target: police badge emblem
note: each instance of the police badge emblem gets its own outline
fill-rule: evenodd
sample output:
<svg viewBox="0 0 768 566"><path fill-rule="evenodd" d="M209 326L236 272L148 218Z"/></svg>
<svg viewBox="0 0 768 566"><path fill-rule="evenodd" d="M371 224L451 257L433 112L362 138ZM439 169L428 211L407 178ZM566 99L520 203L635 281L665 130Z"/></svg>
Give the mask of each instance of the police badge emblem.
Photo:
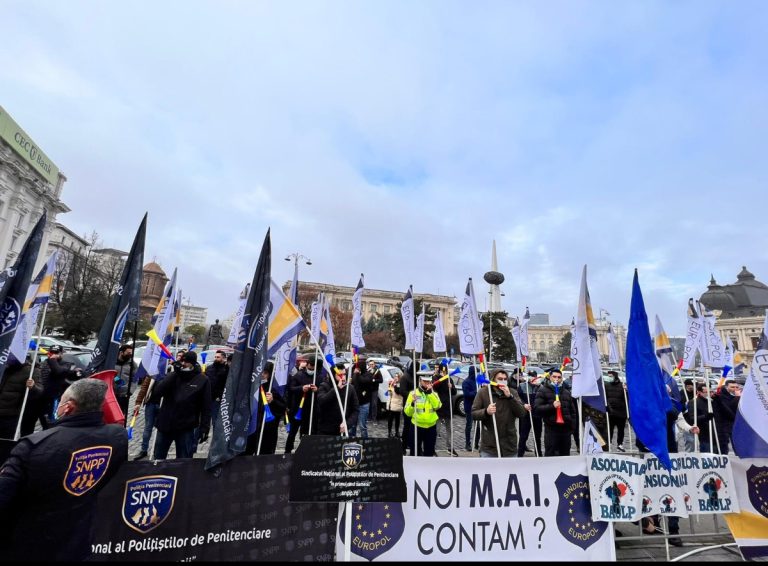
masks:
<svg viewBox="0 0 768 566"><path fill-rule="evenodd" d="M592 521L591 503L588 479L586 475L569 476L561 472L555 483L558 494L558 507L556 515L557 527L562 536L571 543L585 550L598 541L606 531L609 523L604 521Z"/></svg>
<svg viewBox="0 0 768 566"><path fill-rule="evenodd" d="M768 467L759 467L752 464L746 473L746 475L749 499L754 509L763 516L768 518Z"/></svg>
<svg viewBox="0 0 768 566"><path fill-rule="evenodd" d="M152 530L164 522L168 517L173 509L178 479L171 476L155 475L132 479L126 482L122 511L123 521L131 528L143 534Z"/></svg>
<svg viewBox="0 0 768 566"><path fill-rule="evenodd" d="M350 469L354 469L361 463L363 455L363 448L361 444L357 443L348 443L343 445L342 446L342 461L345 466Z"/></svg>
<svg viewBox="0 0 768 566"><path fill-rule="evenodd" d="M108 468L112 453L112 446L96 446L82 449L73 453L63 481L63 487L69 493L75 496L80 496L91 490L101 480Z"/></svg>

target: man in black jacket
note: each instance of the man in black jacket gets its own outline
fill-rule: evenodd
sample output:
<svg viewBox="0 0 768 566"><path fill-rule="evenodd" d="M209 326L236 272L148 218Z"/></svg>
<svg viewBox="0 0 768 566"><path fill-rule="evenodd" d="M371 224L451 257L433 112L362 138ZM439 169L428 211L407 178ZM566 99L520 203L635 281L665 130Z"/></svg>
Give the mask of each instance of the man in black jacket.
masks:
<svg viewBox="0 0 768 566"><path fill-rule="evenodd" d="M738 406L740 398L740 387L735 381L728 379L720 390L712 399L716 430L719 443L720 454L728 454L733 426L738 410ZM718 447L716 443L713 448L716 452Z"/></svg>
<svg viewBox="0 0 768 566"><path fill-rule="evenodd" d="M562 385L562 372L556 368L550 371L549 380L544 382L540 387L536 395L534 406L534 414L542 418L544 425L544 432L545 456L566 456L570 455L572 429L577 420L573 412L572 398L569 390ZM563 423L557 423L558 407L563 419ZM557 397L556 389L559 389L559 401Z"/></svg>
<svg viewBox="0 0 768 566"><path fill-rule="evenodd" d="M205 441L209 433L211 412L211 387L208 379L202 374L195 351L188 351L183 356L180 368L155 383L153 396L158 399L162 399L156 425L158 431L155 443L154 460L166 459L171 443L175 443L177 458L192 458L196 447L195 429L199 428L201 441Z"/></svg>
<svg viewBox="0 0 768 566"><path fill-rule="evenodd" d="M36 419L39 411L39 400L42 395L42 387L39 376L39 368L35 368L34 375L30 376L31 364L27 362L23 364L14 361L8 365L0 385L0 438L9 439L14 439L16 430L24 401L25 391L29 390L20 432L22 437L33 433Z"/></svg>
<svg viewBox="0 0 768 566"><path fill-rule="evenodd" d="M378 394L378 388L383 379L381 375L377 370L375 361L371 360L366 363L366 372L361 372L356 366L353 371L353 375L352 379L353 389L356 393L359 406L358 421L362 438L368 438L368 433L367 422L373 396ZM350 436L357 436L357 425L350 425Z"/></svg>
<svg viewBox="0 0 768 566"><path fill-rule="evenodd" d="M49 348L47 354L47 358L41 366L41 380L43 388L43 402L46 416L53 422L55 411L54 407L61 397L64 391L75 381L83 377L83 372L72 365L68 367L62 361L62 347L53 345Z"/></svg>
<svg viewBox="0 0 768 566"><path fill-rule="evenodd" d="M525 453L531 451L527 447L527 440L532 430L535 447L535 453L539 456L543 456L542 445L542 438L543 422L540 416L533 415L533 408L537 392L540 386L537 372L532 370L528 372L528 380L523 376L517 388L518 395L524 404L526 411L531 414L520 418L520 433L517 452L517 457L524 457ZM515 369L515 373L520 374L519 369Z"/></svg>
<svg viewBox="0 0 768 566"><path fill-rule="evenodd" d="M714 419L714 414L709 409L709 404L707 400L707 392L704 384L696 384L697 396L689 401L684 417L688 424L697 426L699 430L699 451L703 453L713 452L713 446L712 439L710 435L710 422ZM696 417L696 422L694 422L694 414ZM694 403L696 404L695 410Z"/></svg>
<svg viewBox="0 0 768 566"><path fill-rule="evenodd" d="M318 411L318 433L337 436L346 432L342 418L342 413L336 393L337 388L343 405L347 385L344 364L337 364L333 369L335 377L326 377L318 387L317 395ZM357 424L359 411L358 397L353 387L349 390L345 414L346 424L349 430ZM336 386L331 380L336 379Z"/></svg>
<svg viewBox="0 0 768 566"><path fill-rule="evenodd" d="M225 387L229 371L229 366L226 360L226 353L222 350L217 350L214 356L214 361L206 367L205 374L209 381L211 386L211 395L213 403L212 408L212 414L216 413L219 404Z"/></svg>
<svg viewBox="0 0 768 566"><path fill-rule="evenodd" d="M611 378L608 382L604 384L611 429L609 438L613 439L613 432L616 428L616 447L619 452L626 452L623 446L624 440L624 434L627 422L627 398L625 393L626 387L624 383L620 380L618 372L613 369L607 372Z"/></svg>
<svg viewBox="0 0 768 566"><path fill-rule="evenodd" d="M309 434L310 416L314 416L312 408L318 387L315 383L314 364L310 370L308 360L300 360L298 370L295 374L288 377L287 390L287 399L290 423L290 428L285 447L285 454L292 453L297 434L301 432L301 436ZM300 420L296 418L301 407Z"/></svg>
<svg viewBox="0 0 768 566"><path fill-rule="evenodd" d="M91 529L97 494L117 472L128 456L128 435L122 425L104 425L102 407L107 389L105 382L87 378L77 382L66 390L57 409L58 424L47 430L22 438L0 470L0 529L2 560L15 561L82 561L91 554Z"/></svg>
<svg viewBox="0 0 768 566"><path fill-rule="evenodd" d="M255 417L255 426L248 429L254 428L254 432L248 435L244 455L262 455L275 453L278 439L279 425L286 411L286 404L283 398L270 382L273 376L274 364L267 361L261 375L261 388ZM273 418L268 420L268 415L264 407L264 399ZM258 445L261 437L261 446ZM262 424L264 432L262 436Z"/></svg>

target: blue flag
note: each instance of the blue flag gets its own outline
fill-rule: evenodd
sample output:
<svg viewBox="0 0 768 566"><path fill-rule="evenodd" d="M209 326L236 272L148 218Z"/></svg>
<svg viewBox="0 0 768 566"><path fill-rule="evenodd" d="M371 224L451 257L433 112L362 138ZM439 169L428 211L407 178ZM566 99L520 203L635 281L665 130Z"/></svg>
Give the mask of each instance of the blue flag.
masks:
<svg viewBox="0 0 768 566"><path fill-rule="evenodd" d="M268 342L268 324L271 307L270 294L271 270L271 244L270 233L268 229L248 294L245 308L238 331L232 362L218 411L213 417L215 422L205 469L208 470L233 458L245 450L248 435L255 431L258 421L259 392L261 384L261 375L268 358L267 354Z"/></svg>
<svg viewBox="0 0 768 566"><path fill-rule="evenodd" d="M667 422L666 413L670 403L669 398L664 392L666 388L660 367L655 354L653 341L650 333L647 316L636 270L635 269L626 346L626 375L631 423L639 439L659 460L666 469L672 469L667 442Z"/></svg>
<svg viewBox="0 0 768 566"><path fill-rule="evenodd" d="M9 360L9 353L13 339L21 321L27 293L33 274L33 270L36 263L43 238L47 215L45 211L32 230L15 263L3 272L0 278L0 383Z"/></svg>

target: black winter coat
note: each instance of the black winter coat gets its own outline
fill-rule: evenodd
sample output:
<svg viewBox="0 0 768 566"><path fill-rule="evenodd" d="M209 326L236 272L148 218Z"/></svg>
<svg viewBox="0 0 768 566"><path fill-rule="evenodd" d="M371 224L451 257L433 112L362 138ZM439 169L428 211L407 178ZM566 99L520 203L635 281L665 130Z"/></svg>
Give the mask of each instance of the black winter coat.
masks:
<svg viewBox="0 0 768 566"><path fill-rule="evenodd" d="M557 412L554 403L556 396L554 387L548 380L540 386L535 398L534 407L534 414L541 417L545 425L549 427L568 427L569 431L577 424L578 419L573 410L573 399L568 388L561 386L560 388L559 395L564 424L559 426L556 421Z"/></svg>
<svg viewBox="0 0 768 566"><path fill-rule="evenodd" d="M54 357L50 357L41 365L41 379L44 395L49 399L59 399L68 386L78 378L77 373L73 370L69 369L62 361Z"/></svg>
<svg viewBox="0 0 768 566"><path fill-rule="evenodd" d="M26 382L30 373L30 364L26 363L22 365L16 365L8 369L2 379L0 386L0 417L16 417L20 415L26 388ZM40 374L37 367L34 372L33 377L36 383L31 389L28 398L28 403L25 409L25 413L29 414L30 408L30 401L37 399L42 393L42 386L40 383Z"/></svg>
<svg viewBox="0 0 768 566"><path fill-rule="evenodd" d="M738 411L738 405L740 398L733 395L723 388L719 394L715 395L712 401L713 409L715 417L715 421L718 431L731 431Z"/></svg>
<svg viewBox="0 0 768 566"><path fill-rule="evenodd" d="M318 386L317 397L318 407L317 428L318 434L334 435L338 436L340 432L339 428L342 422L341 412L335 391L335 387L330 380L336 378L328 377ZM345 414L348 430L357 424L359 411L359 404L355 390L352 388L349 392ZM344 402L345 393L345 389L341 389L339 393L342 403Z"/></svg>
<svg viewBox="0 0 768 566"><path fill-rule="evenodd" d="M303 394L303 386L313 384L314 376L309 374L306 370L300 370L294 374L288 377L287 386L287 404L291 417L295 416L298 410ZM307 390L306 396L302 413L302 420L306 414L307 419L310 413L310 409L314 396L310 390Z"/></svg>
<svg viewBox="0 0 768 566"><path fill-rule="evenodd" d="M695 399L691 399L688 404L687 411L683 416L688 424L698 426L700 430L698 437L700 442L710 443L709 423L714 417L713 413L709 411L707 399L700 396ZM694 424L694 400L696 404L696 421Z"/></svg>
<svg viewBox="0 0 768 566"><path fill-rule="evenodd" d="M211 395L212 399L217 401L221 399L226 383L229 371L229 366L225 363L220 364L214 363L210 363L206 368L205 374L209 381L211 386Z"/></svg>
<svg viewBox="0 0 768 566"><path fill-rule="evenodd" d="M202 432L206 432L210 429L211 407L211 389L209 381L202 373L198 364L190 372L176 371L157 381L153 390L153 398L162 400L156 423L156 427L159 431L170 434L191 430L199 427Z"/></svg>
<svg viewBox="0 0 768 566"><path fill-rule="evenodd" d="M367 371L357 374L353 374L352 382L358 398L359 405L369 404L371 400L378 392L379 384L383 382L383 379L379 371L372 373Z"/></svg>
<svg viewBox="0 0 768 566"><path fill-rule="evenodd" d="M101 411L64 417L55 427L22 438L0 470L0 535L9 539L0 542L2 549L2 560L60 561L82 561L91 554L91 529L97 495L117 472L128 456L128 442L126 430L120 425L104 425ZM73 453L94 447L106 458L99 463L99 457L84 461L96 465L89 480L89 473L78 472L78 460L73 460ZM92 482L92 487L84 490L82 486Z"/></svg>
<svg viewBox="0 0 768 566"><path fill-rule="evenodd" d="M623 384L618 380L604 383L609 415L608 416L627 419L627 406L625 400Z"/></svg>

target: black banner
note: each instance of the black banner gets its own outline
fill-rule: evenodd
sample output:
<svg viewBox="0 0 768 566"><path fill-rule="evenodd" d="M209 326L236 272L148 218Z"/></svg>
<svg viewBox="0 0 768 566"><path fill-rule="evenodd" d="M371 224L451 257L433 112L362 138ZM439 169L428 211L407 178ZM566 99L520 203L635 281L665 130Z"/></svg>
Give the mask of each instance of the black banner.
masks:
<svg viewBox="0 0 768 566"><path fill-rule="evenodd" d="M347 501L370 502L403 502L407 500L407 491L403 469L402 446L398 438L347 438L336 436L313 435L303 438L294 456L290 487L290 501L342 502Z"/></svg>
<svg viewBox="0 0 768 566"><path fill-rule="evenodd" d="M94 531L93 560L126 561L191 561L195 560L228 561L330 561L334 559L335 533L338 505L315 503L296 504L288 502L288 489L292 460L291 456L267 455L255 457L238 457L223 465L219 475L204 471L202 459L127 462L99 495Z"/></svg>

